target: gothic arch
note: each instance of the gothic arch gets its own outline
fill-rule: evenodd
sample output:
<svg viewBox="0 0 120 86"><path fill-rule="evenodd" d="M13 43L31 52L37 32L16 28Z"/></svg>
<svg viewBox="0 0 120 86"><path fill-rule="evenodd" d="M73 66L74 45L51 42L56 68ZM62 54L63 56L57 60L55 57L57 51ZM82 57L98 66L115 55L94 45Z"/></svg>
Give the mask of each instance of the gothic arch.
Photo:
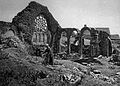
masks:
<svg viewBox="0 0 120 86"><path fill-rule="evenodd" d="M41 14L44 15L44 16L47 21L48 29L50 32L51 37L49 45L50 45L51 48L54 41L54 36L56 32L59 25L58 23L50 12L47 7L34 1L31 1L25 9L24 9L15 16L12 21L12 24L16 26L17 28L16 30L18 34L16 34L21 36L22 33L24 36L23 38L25 39L25 42L31 45L32 45L32 41L31 43L33 33L34 31L34 27L33 23L35 18Z"/></svg>
<svg viewBox="0 0 120 86"><path fill-rule="evenodd" d="M67 38L68 40L68 34L66 30L65 29L61 29L60 32L59 47L59 52L66 52L67 48L67 45L66 40L68 42Z"/></svg>
<svg viewBox="0 0 120 86"><path fill-rule="evenodd" d="M39 45L43 44L41 45L48 44L49 44L51 39L51 35L49 30L48 29L48 25L47 20L44 16L43 14L40 14L34 18L34 22L33 25L34 23L34 28L35 28L33 33L32 42L34 44Z"/></svg>
<svg viewBox="0 0 120 86"><path fill-rule="evenodd" d="M80 48L79 46L80 50L79 48L80 51L79 52L82 57L83 55L83 48L84 50L83 46L84 48L83 43L83 36L84 38L83 34L86 30L89 31L91 37L92 33L91 35L91 28L85 27L83 27L80 32L80 34L79 44ZM90 41L91 41L91 40L90 39ZM90 49L91 49L91 48L90 47Z"/></svg>
<svg viewBox="0 0 120 86"><path fill-rule="evenodd" d="M91 28L85 27L83 27L80 32L80 35L82 38L84 31L88 30L90 33L91 35Z"/></svg>
<svg viewBox="0 0 120 86"><path fill-rule="evenodd" d="M103 31L100 31L99 33L99 37L100 43L99 41L100 50L100 54L104 56L111 56L112 52L112 45L111 41L110 36L109 34Z"/></svg>
<svg viewBox="0 0 120 86"><path fill-rule="evenodd" d="M78 53L79 49L78 47L79 43L78 35L79 31L75 28L72 28L70 36L69 44L70 46L70 51L69 49L70 53Z"/></svg>

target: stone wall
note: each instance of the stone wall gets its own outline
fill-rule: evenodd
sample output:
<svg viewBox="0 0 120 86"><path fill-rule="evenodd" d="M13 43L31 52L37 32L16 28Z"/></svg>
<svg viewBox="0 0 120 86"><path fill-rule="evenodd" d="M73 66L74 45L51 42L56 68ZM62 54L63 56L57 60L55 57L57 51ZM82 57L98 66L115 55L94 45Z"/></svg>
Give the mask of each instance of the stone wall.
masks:
<svg viewBox="0 0 120 86"><path fill-rule="evenodd" d="M31 41L32 35L34 31L34 26L33 22L34 24L34 19L40 14L44 15L47 21L48 27L48 29L51 33L52 37L50 45L51 46L53 41L53 37L55 33L56 32L59 25L58 22L57 22L49 11L47 7L40 4L34 1L33 1L31 2L30 2L28 6L20 12L13 18L12 23L13 24L17 27L17 30L16 30L19 36L20 36L20 32L25 33L27 38L26 38L28 43L32 42Z"/></svg>

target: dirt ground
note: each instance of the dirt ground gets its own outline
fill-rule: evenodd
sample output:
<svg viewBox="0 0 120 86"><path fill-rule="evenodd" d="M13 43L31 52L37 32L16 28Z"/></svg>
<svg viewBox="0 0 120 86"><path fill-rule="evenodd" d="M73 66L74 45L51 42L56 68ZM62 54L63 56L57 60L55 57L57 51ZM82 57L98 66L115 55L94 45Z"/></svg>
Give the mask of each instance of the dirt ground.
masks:
<svg viewBox="0 0 120 86"><path fill-rule="evenodd" d="M6 49L0 53L0 86L120 86L120 66L115 65L112 63L108 62L108 58L99 58L101 59L96 58L101 64L92 62L90 63L85 63L85 61L82 65L81 63L68 60L61 60L55 59L54 61L54 65L46 65L42 64L44 58L33 56L31 56L24 52L23 50L15 48L8 48Z"/></svg>

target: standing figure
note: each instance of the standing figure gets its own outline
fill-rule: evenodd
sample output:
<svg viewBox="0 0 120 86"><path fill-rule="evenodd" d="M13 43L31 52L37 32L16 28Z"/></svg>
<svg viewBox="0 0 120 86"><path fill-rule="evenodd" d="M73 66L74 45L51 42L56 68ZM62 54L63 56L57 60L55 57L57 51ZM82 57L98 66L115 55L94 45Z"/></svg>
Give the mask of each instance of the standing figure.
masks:
<svg viewBox="0 0 120 86"><path fill-rule="evenodd" d="M44 64L46 64L53 65L54 61L52 60L54 60L53 55L53 53L51 49L47 43L46 48L46 50L42 53L45 54Z"/></svg>

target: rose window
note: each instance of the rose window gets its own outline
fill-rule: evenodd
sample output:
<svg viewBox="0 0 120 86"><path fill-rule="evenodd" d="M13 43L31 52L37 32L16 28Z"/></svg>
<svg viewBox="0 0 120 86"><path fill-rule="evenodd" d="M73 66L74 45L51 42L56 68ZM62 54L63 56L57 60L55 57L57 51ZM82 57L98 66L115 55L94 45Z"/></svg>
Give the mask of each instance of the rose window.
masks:
<svg viewBox="0 0 120 86"><path fill-rule="evenodd" d="M47 33L46 35L47 27L47 22L43 15L39 15L41 16L37 16L35 19L34 26L35 24L34 28L35 26L35 32L34 32L32 40L33 44L38 45L43 45L47 43Z"/></svg>

